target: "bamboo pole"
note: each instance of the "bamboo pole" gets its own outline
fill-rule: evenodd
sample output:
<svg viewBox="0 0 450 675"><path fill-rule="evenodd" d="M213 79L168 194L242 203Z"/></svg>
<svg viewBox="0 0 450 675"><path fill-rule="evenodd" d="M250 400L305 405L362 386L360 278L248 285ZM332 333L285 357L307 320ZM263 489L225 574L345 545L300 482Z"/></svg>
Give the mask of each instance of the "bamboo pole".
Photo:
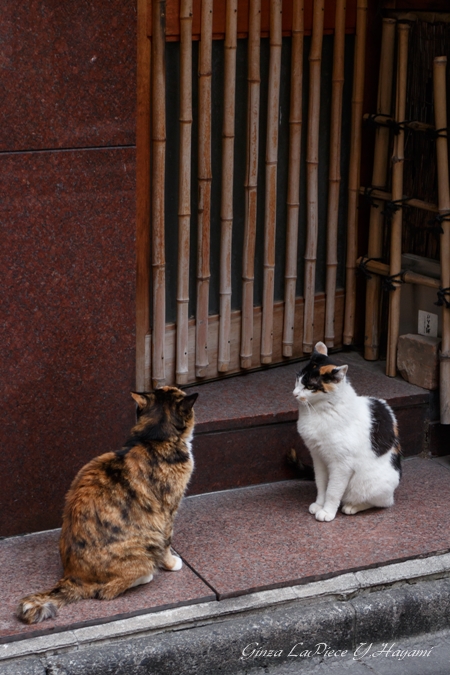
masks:
<svg viewBox="0 0 450 675"><path fill-rule="evenodd" d="M393 70L394 64L395 32L396 20L388 18L383 18L381 50L378 89L377 114L391 115ZM379 333L380 281L379 277L373 277L367 281L366 290L366 313L365 320L364 357L368 360L377 360L379 356ZM372 187L383 189L387 186L389 141L390 131L388 127L379 126L376 130L375 139L374 161L372 179ZM372 205L370 211L368 249L368 258L380 258L382 254L383 220L383 202L377 199Z"/></svg>
<svg viewBox="0 0 450 675"><path fill-rule="evenodd" d="M402 273L402 279L404 283L407 283L419 285L435 289L439 289L440 285L440 280L408 270L403 272ZM389 265L375 260L369 260L368 258L360 257L357 261L358 266L359 265L364 262L364 267L367 271L377 275L387 277L390 273Z"/></svg>
<svg viewBox="0 0 450 675"><path fill-rule="evenodd" d="M261 349L261 363L266 364L272 362L273 336L273 315L275 264L275 245L276 223L278 144L279 112L279 103L281 64L282 36L282 0L270 0L270 51L267 134L266 149L266 181L264 249L264 270L262 320Z"/></svg>
<svg viewBox="0 0 450 675"><path fill-rule="evenodd" d="M324 0L314 0L313 21L311 46L309 58L310 70L308 120L308 132L306 164L307 168L307 231L305 255L304 310L303 347L303 352L311 352L313 348L314 314L315 281L318 227L318 163L319 141L321 66L324 13Z"/></svg>
<svg viewBox="0 0 450 675"><path fill-rule="evenodd" d="M242 314L240 364L243 369L251 368L252 364L254 274L255 240L256 236L257 201L258 150L259 132L260 88L260 42L261 20L261 0L250 0L249 7L248 67L248 101L247 124L247 159L245 189L245 214L243 258Z"/></svg>
<svg viewBox="0 0 450 675"><path fill-rule="evenodd" d="M293 353L297 267L297 252L298 246L300 170L302 122L303 65L304 22L304 0L293 0L293 9L291 72L290 128L288 178L287 212L286 255L285 282L285 299L283 337L283 356L291 357Z"/></svg>
<svg viewBox="0 0 450 675"><path fill-rule="evenodd" d="M136 391L146 391L150 389L151 338L150 325L150 198L150 100L151 44L147 34L147 21L149 8L147 0L138 0L137 10L138 14L137 59L137 98L136 141L137 189L136 218L137 222L136 235Z"/></svg>
<svg viewBox="0 0 450 675"><path fill-rule="evenodd" d="M211 163L211 95L212 63L212 22L213 0L203 0L201 11L201 35L199 51L199 135L198 183L199 187L198 218L197 292L196 331L196 376L202 379L206 374L206 369L209 363L208 354L208 323L209 301L210 265L210 233L211 187L212 174Z"/></svg>
<svg viewBox="0 0 450 675"><path fill-rule="evenodd" d="M380 115L382 114L369 115L371 114L363 114L363 120L366 121L371 118L375 124L380 125L388 128L393 121L394 123L394 119L386 114ZM435 129L434 125L429 124L418 121L405 121L404 126L411 129L415 131L419 131L427 132ZM383 19L383 21L391 21L395 24L395 19ZM393 57L393 51L392 54Z"/></svg>
<svg viewBox="0 0 450 675"><path fill-rule="evenodd" d="M192 128L192 0L181 0L180 7L180 157L179 162L178 251L177 310L176 355L176 383L185 385L188 381L188 330L190 235L191 203L191 150Z"/></svg>
<svg viewBox="0 0 450 675"><path fill-rule="evenodd" d="M417 199L413 198L409 198L403 197L403 204L409 206L423 210L438 213L439 209L437 205ZM392 193L383 190L373 189L370 193L371 198L372 198L384 201L392 201ZM361 187L360 190L360 194L363 195L365 194L365 188Z"/></svg>
<svg viewBox="0 0 450 675"><path fill-rule="evenodd" d="M221 244L220 267L220 305L219 338L218 372L224 372L228 370L230 362L231 300L232 227L233 223L233 188L234 166L235 114L236 64L237 34L237 0L227 0L226 13L226 25L224 65L224 111L222 137L222 184L221 207Z"/></svg>
<svg viewBox="0 0 450 675"><path fill-rule="evenodd" d="M152 44L152 198L152 258L153 280L153 305L152 380L154 388L165 384L165 249L164 234L165 222L164 218L165 176L166 127L165 106L165 0L155 0L152 4L152 29L153 33Z"/></svg>
<svg viewBox="0 0 450 675"><path fill-rule="evenodd" d="M409 24L398 23L398 44L395 118L397 122L401 122L405 119L406 102L407 68ZM400 313L401 285L397 284L395 291L390 292L389 299L389 314L386 374L392 377L396 376L396 359L399 330ZM394 153L392 159L392 201L396 201L402 198L403 192L404 144L404 129L401 128L394 141ZM393 214L391 228L390 263L390 276L399 275L401 270L402 218L402 209L400 208Z"/></svg>
<svg viewBox="0 0 450 675"><path fill-rule="evenodd" d="M436 141L439 213L446 217L442 222L442 232L440 240L441 282L442 289L450 289L450 199L447 131L439 136ZM444 301L442 308L442 336L440 360L440 423L446 425L450 424L450 309ZM434 59L433 70L434 96L435 125L437 130L448 129L448 123L446 105L446 78L447 56L439 56ZM449 294L444 297L449 300Z"/></svg>
<svg viewBox="0 0 450 675"><path fill-rule="evenodd" d="M327 222L327 249L326 282L325 341L326 347L333 347L335 340L334 322L337 266L338 266L337 251L339 204L339 195L341 179L340 169L341 151L342 105L344 81L345 31L345 23L346 5L345 0L336 0L333 58L331 120L330 149L329 184Z"/></svg>
<svg viewBox="0 0 450 675"><path fill-rule="evenodd" d="M346 346L353 343L356 296L356 282L357 232L357 212L360 168L362 112L364 89L364 81L367 11L367 0L358 0L357 5L356 31L353 84L349 175L348 200L346 271L346 293L343 342Z"/></svg>

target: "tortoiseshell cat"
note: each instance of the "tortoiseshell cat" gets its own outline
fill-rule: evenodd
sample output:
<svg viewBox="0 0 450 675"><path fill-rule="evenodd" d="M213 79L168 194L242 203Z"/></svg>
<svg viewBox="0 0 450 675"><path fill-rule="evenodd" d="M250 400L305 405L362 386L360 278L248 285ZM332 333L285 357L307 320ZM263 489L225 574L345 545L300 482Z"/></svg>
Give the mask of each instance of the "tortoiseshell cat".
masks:
<svg viewBox="0 0 450 675"><path fill-rule="evenodd" d="M65 575L52 590L27 596L20 601L17 617L29 625L56 616L58 608L75 601L88 598L112 599L132 587L149 582L158 566L174 572L182 567L182 560L172 553L170 549L174 518L193 470L193 459L191 451L194 423L193 406L197 398L197 393L188 396L178 388L165 386L148 393L131 393L137 405L137 422L131 431L131 435L120 451L106 453L95 458L80 470L73 482L66 497L60 541L60 552Z"/></svg>
<svg viewBox="0 0 450 675"><path fill-rule="evenodd" d="M315 346L309 362L297 376L296 386L293 393L299 404L298 431L312 455L317 491L316 501L310 505L309 510L318 521L333 521L342 501L342 512L349 515L374 507L390 507L394 502L394 492L400 482L401 468L401 452L396 417L385 400L358 395L346 378L348 365L339 366L328 354L326 345L319 341Z"/></svg>

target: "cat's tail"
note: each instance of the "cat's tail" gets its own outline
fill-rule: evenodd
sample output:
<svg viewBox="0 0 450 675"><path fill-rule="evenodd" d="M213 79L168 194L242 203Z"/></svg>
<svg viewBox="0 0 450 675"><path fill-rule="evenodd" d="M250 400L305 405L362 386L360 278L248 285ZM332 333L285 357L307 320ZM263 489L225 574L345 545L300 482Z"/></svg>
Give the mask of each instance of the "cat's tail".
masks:
<svg viewBox="0 0 450 675"><path fill-rule="evenodd" d="M65 605L82 599L88 597L82 584L75 579L70 577L64 577L57 583L55 587L47 592L32 594L23 598L20 602L16 614L23 623L30 624L38 623L46 619L54 618L57 614L57 610Z"/></svg>
<svg viewBox="0 0 450 675"><path fill-rule="evenodd" d="M291 448L287 453L286 457L286 461L289 466L293 468L298 478L302 480L314 480L314 470L312 466L304 465L300 459L295 449Z"/></svg>

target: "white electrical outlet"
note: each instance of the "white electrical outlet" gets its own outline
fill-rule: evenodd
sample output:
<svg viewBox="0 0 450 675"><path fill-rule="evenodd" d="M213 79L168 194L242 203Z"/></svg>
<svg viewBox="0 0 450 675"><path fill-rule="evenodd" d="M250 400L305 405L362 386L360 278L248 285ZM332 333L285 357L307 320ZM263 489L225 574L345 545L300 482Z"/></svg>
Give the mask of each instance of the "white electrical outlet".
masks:
<svg viewBox="0 0 450 675"><path fill-rule="evenodd" d="M437 337L438 329L438 315L421 310L418 310L418 334L433 337Z"/></svg>

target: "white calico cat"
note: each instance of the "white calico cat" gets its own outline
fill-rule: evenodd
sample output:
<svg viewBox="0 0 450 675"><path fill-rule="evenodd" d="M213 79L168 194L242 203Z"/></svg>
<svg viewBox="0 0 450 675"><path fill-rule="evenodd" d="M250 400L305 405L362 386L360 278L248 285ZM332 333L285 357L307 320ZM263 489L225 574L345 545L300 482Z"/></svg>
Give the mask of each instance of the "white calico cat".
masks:
<svg viewBox="0 0 450 675"><path fill-rule="evenodd" d="M328 355L326 346L320 341L316 346L309 362L297 376L297 382L293 393L299 404L298 432L308 448L313 460L317 492L317 499L308 509L320 521L332 521L342 501L342 512L349 515L373 507L390 507L394 502L394 493L401 477L400 448L396 418L385 400L368 397L358 396L346 377L348 365L337 366Z"/></svg>

